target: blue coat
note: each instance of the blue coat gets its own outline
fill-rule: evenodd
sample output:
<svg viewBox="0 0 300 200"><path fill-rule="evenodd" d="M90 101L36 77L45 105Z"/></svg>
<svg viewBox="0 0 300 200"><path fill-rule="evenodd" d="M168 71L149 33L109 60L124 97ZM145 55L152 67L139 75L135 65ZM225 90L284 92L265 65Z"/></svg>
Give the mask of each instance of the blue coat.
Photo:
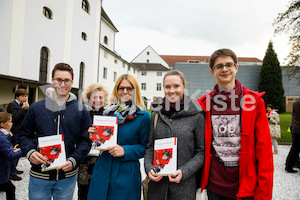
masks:
<svg viewBox="0 0 300 200"><path fill-rule="evenodd" d="M11 165L11 160L14 160L22 156L22 152L21 151L15 152L13 151L13 147L8 137L3 134L4 133L0 132L0 184L8 182L9 180Z"/></svg>
<svg viewBox="0 0 300 200"><path fill-rule="evenodd" d="M124 148L125 154L123 157L113 157L108 152L104 152L98 159L94 167L88 195L88 200L128 199L131 200L139 200L141 196L141 179L139 159L143 157L145 152L145 147L147 142L150 120L150 114L146 111L137 111L137 115L135 119L131 121L126 121L125 124L119 125L118 130L118 144Z"/></svg>

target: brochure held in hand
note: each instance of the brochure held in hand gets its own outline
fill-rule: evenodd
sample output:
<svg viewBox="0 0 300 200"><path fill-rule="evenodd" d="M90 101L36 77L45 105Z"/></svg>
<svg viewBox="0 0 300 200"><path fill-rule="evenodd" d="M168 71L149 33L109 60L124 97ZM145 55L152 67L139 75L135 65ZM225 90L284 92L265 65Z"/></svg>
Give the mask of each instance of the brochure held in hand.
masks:
<svg viewBox="0 0 300 200"><path fill-rule="evenodd" d="M47 160L46 164L42 164L41 167L42 171L46 171L54 169L66 163L66 155L64 141L63 136L64 135L60 134L59 135L55 135L42 137L38 137L39 151Z"/></svg>
<svg viewBox="0 0 300 200"><path fill-rule="evenodd" d="M172 137L170 138L158 139L154 141L154 154L153 163L154 169L153 169L156 174L156 175L160 175L164 176L175 173L177 169L177 139L176 137Z"/></svg>
<svg viewBox="0 0 300 200"><path fill-rule="evenodd" d="M101 150L108 147L113 146L117 144L118 122L118 118L117 117L109 116L99 116L95 115L94 118L93 125L96 129L96 133L92 134L92 150Z"/></svg>

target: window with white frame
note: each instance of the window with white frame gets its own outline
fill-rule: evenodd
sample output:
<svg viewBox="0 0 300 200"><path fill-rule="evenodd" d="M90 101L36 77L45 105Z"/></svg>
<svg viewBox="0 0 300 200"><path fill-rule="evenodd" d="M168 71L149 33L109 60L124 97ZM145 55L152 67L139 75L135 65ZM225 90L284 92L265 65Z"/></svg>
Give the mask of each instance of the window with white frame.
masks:
<svg viewBox="0 0 300 200"><path fill-rule="evenodd" d="M162 84L161 83L157 83L157 91L161 91L162 89Z"/></svg>
<svg viewBox="0 0 300 200"><path fill-rule="evenodd" d="M117 78L117 72L114 72L114 82L116 82Z"/></svg>
<svg viewBox="0 0 300 200"><path fill-rule="evenodd" d="M147 72L146 71L142 71L141 74L143 76L147 76Z"/></svg>
<svg viewBox="0 0 300 200"><path fill-rule="evenodd" d="M157 72L157 76L162 76L162 72Z"/></svg>
<svg viewBox="0 0 300 200"><path fill-rule="evenodd" d="M89 13L89 7L90 9L89 2L86 0L82 0L82 9L88 13Z"/></svg>
<svg viewBox="0 0 300 200"><path fill-rule="evenodd" d="M103 69L103 79L107 79L107 68L105 66Z"/></svg>
<svg viewBox="0 0 300 200"><path fill-rule="evenodd" d="M146 83L141 83L141 90L146 90Z"/></svg>

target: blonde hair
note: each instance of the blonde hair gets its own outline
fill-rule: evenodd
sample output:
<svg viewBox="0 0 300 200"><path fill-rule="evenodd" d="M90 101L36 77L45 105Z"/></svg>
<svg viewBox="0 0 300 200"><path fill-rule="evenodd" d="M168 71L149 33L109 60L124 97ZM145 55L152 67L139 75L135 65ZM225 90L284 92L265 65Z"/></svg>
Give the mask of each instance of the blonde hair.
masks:
<svg viewBox="0 0 300 200"><path fill-rule="evenodd" d="M133 87L134 91L133 100L135 104L139 109L143 110L145 109L145 105L143 99L142 99L139 86L136 80L132 75L128 74L124 74L120 76L116 82L116 83L114 87L110 101L111 104L119 105L120 103L120 98L118 94L118 88L122 80L126 80L130 82Z"/></svg>
<svg viewBox="0 0 300 200"><path fill-rule="evenodd" d="M82 97L83 103L87 105L89 103L90 99L91 96L94 91L103 91L104 95L104 104L107 104L108 102L108 96L109 94L106 88L103 84L98 82L99 83L94 83L90 85L85 88L82 94Z"/></svg>
<svg viewBox="0 0 300 200"><path fill-rule="evenodd" d="M186 85L186 80L185 82L184 74L178 70L170 70L172 71L168 71L165 75L163 79L163 86L164 84L165 78L168 76L179 76L183 83L183 85Z"/></svg>

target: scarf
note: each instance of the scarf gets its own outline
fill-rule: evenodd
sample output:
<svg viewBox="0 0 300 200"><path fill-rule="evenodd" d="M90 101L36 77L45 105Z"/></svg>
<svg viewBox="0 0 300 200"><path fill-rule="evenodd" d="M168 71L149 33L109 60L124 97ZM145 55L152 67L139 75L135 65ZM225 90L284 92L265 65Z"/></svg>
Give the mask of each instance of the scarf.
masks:
<svg viewBox="0 0 300 200"><path fill-rule="evenodd" d="M6 136L10 138L13 136L12 132L6 129L0 128L0 132L1 132Z"/></svg>
<svg viewBox="0 0 300 200"><path fill-rule="evenodd" d="M127 121L132 121L137 115L137 109L136 105L133 105L131 101L125 104L117 105L111 105L104 111L103 115L106 116L113 116L118 117L118 124L123 124Z"/></svg>
<svg viewBox="0 0 300 200"><path fill-rule="evenodd" d="M176 103L170 103L170 108L166 108L166 97L163 98L161 113L169 117L171 117L172 114L176 112L178 112L184 109L184 95L181 101L180 99L180 104L179 104L180 106L178 111L176 108Z"/></svg>

